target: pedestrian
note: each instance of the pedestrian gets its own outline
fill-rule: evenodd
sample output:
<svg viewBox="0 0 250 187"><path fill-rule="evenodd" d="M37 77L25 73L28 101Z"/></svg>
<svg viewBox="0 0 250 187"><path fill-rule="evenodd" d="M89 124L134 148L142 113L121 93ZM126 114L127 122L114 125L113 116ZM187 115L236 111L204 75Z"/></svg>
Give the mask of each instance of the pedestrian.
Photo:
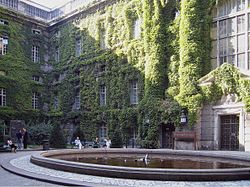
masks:
<svg viewBox="0 0 250 187"><path fill-rule="evenodd" d="M12 142L11 138L8 138L7 141L8 146L12 149L10 150L13 151L16 153L17 146Z"/></svg>
<svg viewBox="0 0 250 187"><path fill-rule="evenodd" d="M106 140L105 138L106 146L108 148L110 148L111 144L111 141L108 136Z"/></svg>
<svg viewBox="0 0 250 187"><path fill-rule="evenodd" d="M93 148L98 148L99 146L99 138L97 136L93 143Z"/></svg>
<svg viewBox="0 0 250 187"><path fill-rule="evenodd" d="M78 136L75 140L75 145L78 146L79 150L80 149L82 148L82 144Z"/></svg>
<svg viewBox="0 0 250 187"><path fill-rule="evenodd" d="M17 146L19 150L22 149L22 130L20 129L16 134L17 142Z"/></svg>
<svg viewBox="0 0 250 187"><path fill-rule="evenodd" d="M23 128L23 145L24 149L27 149L28 139L28 133L26 129L27 128Z"/></svg>

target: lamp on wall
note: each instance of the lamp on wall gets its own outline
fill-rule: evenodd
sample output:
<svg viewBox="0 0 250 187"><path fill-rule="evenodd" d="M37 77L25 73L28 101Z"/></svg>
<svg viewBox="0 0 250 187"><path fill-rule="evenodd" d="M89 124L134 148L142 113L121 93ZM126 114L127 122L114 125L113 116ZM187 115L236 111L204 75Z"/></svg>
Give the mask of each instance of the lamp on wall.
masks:
<svg viewBox="0 0 250 187"><path fill-rule="evenodd" d="M181 111L180 122L183 126L184 125L188 123L188 112L186 108L183 108Z"/></svg>

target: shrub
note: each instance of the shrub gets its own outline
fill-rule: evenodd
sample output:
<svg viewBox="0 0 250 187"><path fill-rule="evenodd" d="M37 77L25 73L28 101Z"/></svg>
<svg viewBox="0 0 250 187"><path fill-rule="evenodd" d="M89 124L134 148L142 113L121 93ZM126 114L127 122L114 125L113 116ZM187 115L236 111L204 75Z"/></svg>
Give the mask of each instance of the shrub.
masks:
<svg viewBox="0 0 250 187"><path fill-rule="evenodd" d="M51 135L52 128L52 124L50 123L40 123L38 124L33 124L28 127L27 127L29 135L30 141L30 143L38 145L41 145L43 140L49 138Z"/></svg>
<svg viewBox="0 0 250 187"><path fill-rule="evenodd" d="M50 139L50 146L54 148L66 148L66 140L63 134L62 129L61 129L59 124L55 124L53 127Z"/></svg>
<svg viewBox="0 0 250 187"><path fill-rule="evenodd" d="M113 135L111 143L111 147L114 148L121 148L123 145L122 137L120 131L117 129L116 129Z"/></svg>

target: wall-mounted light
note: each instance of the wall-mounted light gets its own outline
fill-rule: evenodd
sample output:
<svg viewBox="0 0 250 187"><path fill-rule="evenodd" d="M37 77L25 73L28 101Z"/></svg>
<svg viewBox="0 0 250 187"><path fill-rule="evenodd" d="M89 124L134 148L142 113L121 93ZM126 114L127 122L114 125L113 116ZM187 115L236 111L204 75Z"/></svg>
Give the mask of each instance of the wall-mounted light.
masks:
<svg viewBox="0 0 250 187"><path fill-rule="evenodd" d="M188 113L187 109L184 108L181 110L180 123L184 125L188 123Z"/></svg>

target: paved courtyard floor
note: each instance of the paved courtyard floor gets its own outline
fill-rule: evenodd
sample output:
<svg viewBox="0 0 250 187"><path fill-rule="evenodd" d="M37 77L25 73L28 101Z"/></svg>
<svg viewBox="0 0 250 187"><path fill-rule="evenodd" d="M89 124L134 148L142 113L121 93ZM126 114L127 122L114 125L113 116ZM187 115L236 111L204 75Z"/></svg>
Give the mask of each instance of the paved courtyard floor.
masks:
<svg viewBox="0 0 250 187"><path fill-rule="evenodd" d="M145 180L123 179L114 178L102 177L80 174L71 173L44 168L33 164L29 162L30 156L34 153L38 153L33 151L21 152L21 151L17 153L0 153L0 162L3 167L11 171L11 173L1 168L0 171L0 186L52 186L67 185L90 186L126 186L161 187L167 186L176 187L211 187L209 186L218 187L250 187L250 180L232 181L208 181L204 182L170 181L155 181ZM240 157L250 158L250 152L219 152L217 153L238 155ZM42 182L38 180L46 181L48 182ZM33 178L34 179L29 179L25 177ZM12 172L17 173L12 175Z"/></svg>

